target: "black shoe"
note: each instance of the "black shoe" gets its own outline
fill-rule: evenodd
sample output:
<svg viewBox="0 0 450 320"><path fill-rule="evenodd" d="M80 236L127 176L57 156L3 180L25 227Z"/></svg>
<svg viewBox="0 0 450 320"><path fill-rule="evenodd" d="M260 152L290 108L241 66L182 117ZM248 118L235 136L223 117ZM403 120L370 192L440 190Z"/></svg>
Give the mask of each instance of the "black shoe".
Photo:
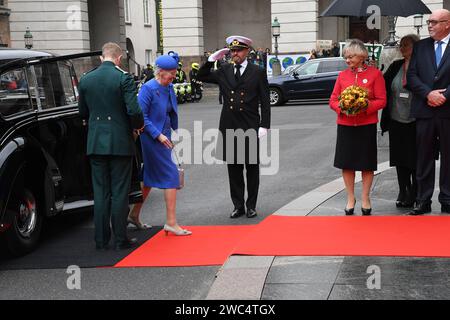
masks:
<svg viewBox="0 0 450 320"><path fill-rule="evenodd" d="M230 218L234 219L242 216L245 215L245 210L243 209L236 209L231 213Z"/></svg>
<svg viewBox="0 0 450 320"><path fill-rule="evenodd" d="M450 214L450 205L446 204L442 204L441 207L441 213Z"/></svg>
<svg viewBox="0 0 450 320"><path fill-rule="evenodd" d="M397 201L396 203L396 207L399 208L414 208L414 206L415 202L413 201Z"/></svg>
<svg viewBox="0 0 450 320"><path fill-rule="evenodd" d="M353 208L348 209L346 208L344 209L345 215L350 216L350 215L354 215L354 211L356 204L356 199L355 199Z"/></svg>
<svg viewBox="0 0 450 320"><path fill-rule="evenodd" d="M406 196L404 192L400 192L397 198L396 205L397 208L404 208L404 204L406 199Z"/></svg>
<svg viewBox="0 0 450 320"><path fill-rule="evenodd" d="M136 238L131 238L133 239L129 239L124 242L116 244L115 249L116 250L124 250L133 248L138 246L138 242Z"/></svg>
<svg viewBox="0 0 450 320"><path fill-rule="evenodd" d="M247 209L247 213L246 214L247 218L253 218L257 216L257 212L253 209Z"/></svg>
<svg viewBox="0 0 450 320"><path fill-rule="evenodd" d="M413 210L409 212L409 215L418 216L416 215L421 215L429 213L431 213L431 202L417 202L417 203Z"/></svg>
<svg viewBox="0 0 450 320"><path fill-rule="evenodd" d="M362 214L364 216L370 216L372 211L372 208L366 208L368 209L364 208L361 208Z"/></svg>

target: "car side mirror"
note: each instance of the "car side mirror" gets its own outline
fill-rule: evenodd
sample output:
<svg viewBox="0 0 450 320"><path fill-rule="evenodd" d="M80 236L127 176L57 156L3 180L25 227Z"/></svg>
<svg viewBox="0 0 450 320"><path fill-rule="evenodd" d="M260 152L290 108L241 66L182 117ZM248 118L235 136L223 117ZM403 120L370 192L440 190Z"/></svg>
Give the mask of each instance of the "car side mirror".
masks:
<svg viewBox="0 0 450 320"><path fill-rule="evenodd" d="M299 77L299 73L298 75L297 71L294 71L292 75L293 75L294 78L298 79Z"/></svg>

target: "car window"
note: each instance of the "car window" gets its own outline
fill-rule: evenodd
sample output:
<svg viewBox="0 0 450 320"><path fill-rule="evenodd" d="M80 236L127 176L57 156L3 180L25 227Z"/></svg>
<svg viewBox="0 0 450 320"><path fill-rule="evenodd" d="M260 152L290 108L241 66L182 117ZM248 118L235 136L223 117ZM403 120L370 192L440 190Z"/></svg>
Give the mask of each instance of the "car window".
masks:
<svg viewBox="0 0 450 320"><path fill-rule="evenodd" d="M65 99L65 105L76 103L77 101L75 93L73 84L73 80L71 72L71 65L61 61L58 64L60 77Z"/></svg>
<svg viewBox="0 0 450 320"><path fill-rule="evenodd" d="M333 60L329 61L321 61L320 70L319 68L319 73L338 72L343 70L346 69L346 65L344 61L344 65L341 60Z"/></svg>
<svg viewBox="0 0 450 320"><path fill-rule="evenodd" d="M3 73L0 77L0 111L1 115L7 117L29 111L32 109L29 96L27 76L24 68L14 70Z"/></svg>
<svg viewBox="0 0 450 320"><path fill-rule="evenodd" d="M50 73L45 63L40 65L36 65L34 66L36 78L40 99L41 109L47 109L54 108L55 104L53 90L52 81Z"/></svg>
<svg viewBox="0 0 450 320"><path fill-rule="evenodd" d="M347 69L348 67L348 66L345 60L340 60L339 69L339 71L342 71Z"/></svg>
<svg viewBox="0 0 450 320"><path fill-rule="evenodd" d="M304 65L303 67L302 67L297 71L298 75L312 75L317 73L319 65L319 62L315 62Z"/></svg>
<svg viewBox="0 0 450 320"><path fill-rule="evenodd" d="M47 63L35 65L35 71L40 95L41 109L48 109L62 107L76 103L76 96L72 82L71 65L64 61L57 62Z"/></svg>

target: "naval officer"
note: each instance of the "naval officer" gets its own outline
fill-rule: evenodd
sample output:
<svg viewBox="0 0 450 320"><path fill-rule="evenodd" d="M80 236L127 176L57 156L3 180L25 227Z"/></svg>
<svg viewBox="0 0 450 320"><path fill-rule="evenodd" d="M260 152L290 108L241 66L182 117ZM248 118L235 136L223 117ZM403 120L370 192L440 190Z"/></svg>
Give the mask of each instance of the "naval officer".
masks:
<svg viewBox="0 0 450 320"><path fill-rule="evenodd" d="M270 127L270 102L268 81L264 70L253 64L248 63L247 57L252 43L251 39L241 36L231 36L226 39L228 47L216 52L209 57L207 62L200 68L197 79L204 82L215 83L219 85L224 97L219 127L223 140L223 160L227 162L231 198L234 205L234 209L230 217L235 218L245 215L249 218L257 217L256 206L260 180L259 159L259 138L265 135ZM226 137L231 133L237 135L244 130L245 133L245 148L240 148L239 139L235 138L231 140ZM230 52L233 63L223 63L217 70L213 70L215 61L223 59ZM248 199L244 199L245 190L244 169L246 174ZM230 146L229 141L233 142Z"/></svg>

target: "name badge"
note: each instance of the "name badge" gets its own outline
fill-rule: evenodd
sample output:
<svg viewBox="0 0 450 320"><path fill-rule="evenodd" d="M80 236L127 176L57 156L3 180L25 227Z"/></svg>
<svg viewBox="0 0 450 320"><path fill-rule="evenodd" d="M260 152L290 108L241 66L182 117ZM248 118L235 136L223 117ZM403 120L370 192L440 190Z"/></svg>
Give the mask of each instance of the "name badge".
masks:
<svg viewBox="0 0 450 320"><path fill-rule="evenodd" d="M410 97L409 93L407 93L403 92L399 94L399 97L403 99L409 99L409 95Z"/></svg>

